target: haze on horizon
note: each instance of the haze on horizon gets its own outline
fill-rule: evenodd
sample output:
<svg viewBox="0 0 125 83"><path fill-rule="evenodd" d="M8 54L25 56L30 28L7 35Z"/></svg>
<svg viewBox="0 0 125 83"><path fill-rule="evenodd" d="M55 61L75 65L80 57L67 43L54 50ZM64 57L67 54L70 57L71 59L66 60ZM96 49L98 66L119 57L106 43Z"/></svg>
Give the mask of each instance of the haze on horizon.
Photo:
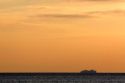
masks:
<svg viewBox="0 0 125 83"><path fill-rule="evenodd" d="M95 69L99 72L125 72L125 65L124 67L125 61L125 21L125 0L0 0L0 72L42 72L69 72L67 71L74 72L79 71L83 69Z"/></svg>

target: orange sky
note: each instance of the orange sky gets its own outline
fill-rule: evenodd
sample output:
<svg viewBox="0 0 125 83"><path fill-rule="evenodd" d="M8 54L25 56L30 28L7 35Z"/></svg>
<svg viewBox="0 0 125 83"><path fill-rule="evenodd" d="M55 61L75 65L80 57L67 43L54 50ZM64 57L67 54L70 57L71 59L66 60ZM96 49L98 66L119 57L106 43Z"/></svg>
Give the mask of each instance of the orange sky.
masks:
<svg viewBox="0 0 125 83"><path fill-rule="evenodd" d="M5 0L1 0L0 3L0 72L58 72L78 72L83 69L94 69L100 72L125 72L125 49L125 4L124 0Z"/></svg>

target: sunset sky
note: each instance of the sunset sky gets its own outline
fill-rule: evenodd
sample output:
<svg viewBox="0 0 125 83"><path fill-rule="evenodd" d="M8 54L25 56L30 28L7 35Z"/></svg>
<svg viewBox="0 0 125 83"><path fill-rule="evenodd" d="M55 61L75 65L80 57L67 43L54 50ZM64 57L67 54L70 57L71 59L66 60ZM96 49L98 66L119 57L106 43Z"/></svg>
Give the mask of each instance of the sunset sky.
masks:
<svg viewBox="0 0 125 83"><path fill-rule="evenodd" d="M125 0L0 0L0 72L78 72L84 69L94 69L100 72L125 72Z"/></svg>

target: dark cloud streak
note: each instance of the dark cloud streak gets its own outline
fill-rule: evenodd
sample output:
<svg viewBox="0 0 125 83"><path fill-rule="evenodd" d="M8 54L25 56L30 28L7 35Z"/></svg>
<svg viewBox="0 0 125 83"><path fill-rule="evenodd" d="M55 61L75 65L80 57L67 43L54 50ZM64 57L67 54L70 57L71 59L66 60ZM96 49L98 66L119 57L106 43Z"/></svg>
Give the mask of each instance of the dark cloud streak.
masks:
<svg viewBox="0 0 125 83"><path fill-rule="evenodd" d="M90 15L86 15L82 14L84 15L80 14L40 14L35 17L38 17L51 18L89 18L93 16Z"/></svg>
<svg viewBox="0 0 125 83"><path fill-rule="evenodd" d="M32 16L29 17L36 18L50 18L55 19L53 18L64 19L79 19L80 18L81 19L86 18L90 18L97 17L103 15L108 15L112 14L110 15L115 14L119 15L120 14L125 15L125 10L110 10L108 11L97 11L85 12L81 14L39 14Z"/></svg>

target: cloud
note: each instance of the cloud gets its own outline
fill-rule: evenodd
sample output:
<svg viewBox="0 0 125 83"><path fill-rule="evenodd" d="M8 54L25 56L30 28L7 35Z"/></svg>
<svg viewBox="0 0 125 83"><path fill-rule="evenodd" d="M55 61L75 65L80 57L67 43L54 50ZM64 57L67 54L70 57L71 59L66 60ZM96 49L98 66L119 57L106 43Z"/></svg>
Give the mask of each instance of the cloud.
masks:
<svg viewBox="0 0 125 83"><path fill-rule="evenodd" d="M84 15L80 14L41 14L34 16L39 18L43 17L41 18L89 18L93 16L88 15L86 15L82 14Z"/></svg>
<svg viewBox="0 0 125 83"><path fill-rule="evenodd" d="M36 18L45 18L58 19L56 18L61 19L77 19L90 18L102 16L109 15L125 15L125 10L123 10L117 9L119 10L114 10L100 11L95 11L85 12L81 14L57 14L59 13L51 14L37 14L29 17Z"/></svg>
<svg viewBox="0 0 125 83"><path fill-rule="evenodd" d="M115 9L117 10L113 10L101 11L97 11L87 12L87 14L92 15L101 15L99 14L104 15L109 14L107 15L114 14L125 14L125 10L119 9Z"/></svg>

